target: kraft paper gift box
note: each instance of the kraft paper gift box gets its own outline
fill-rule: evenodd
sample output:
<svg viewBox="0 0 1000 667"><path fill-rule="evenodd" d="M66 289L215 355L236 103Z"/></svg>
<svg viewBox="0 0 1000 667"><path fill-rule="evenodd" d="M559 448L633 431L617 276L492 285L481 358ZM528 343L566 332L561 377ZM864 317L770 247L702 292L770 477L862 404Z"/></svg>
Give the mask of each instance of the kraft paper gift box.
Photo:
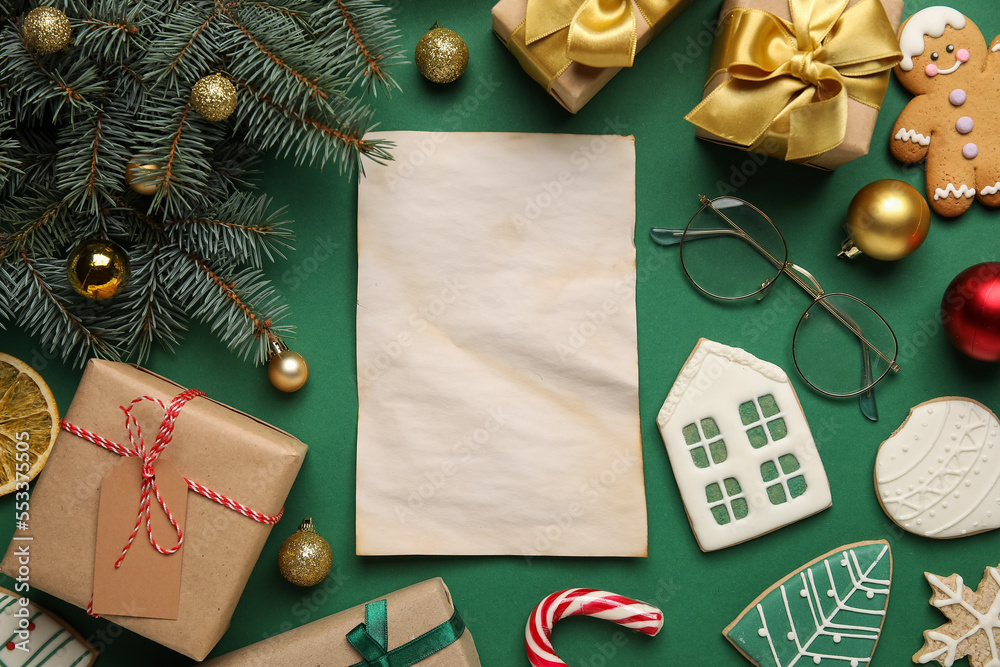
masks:
<svg viewBox="0 0 1000 667"><path fill-rule="evenodd" d="M214 667L355 667L366 664L388 664L400 667L479 667L481 663L469 629L455 630L457 614L448 588L440 578L434 578L399 590L386 596L318 620L209 661L204 665ZM369 618L369 606L385 600L388 644L384 648L391 658L386 663L364 662L347 637ZM457 635L457 639L436 651L436 646L445 643L436 637L424 637L424 633L433 633L439 626L449 638ZM404 651L411 651L417 655L430 654L415 661L402 659L400 648L413 641ZM370 626L366 632L376 635Z"/></svg>
<svg viewBox="0 0 1000 667"><path fill-rule="evenodd" d="M152 551L152 556L164 559L181 558L180 589L175 618L105 615L112 622L197 660L203 659L227 630L232 614L272 528L196 493L183 491L187 506L182 548L168 557ZM17 547L30 546L30 585L86 609L94 592L98 515L102 478L114 465L126 458L63 430L32 492L29 531L18 530L0 566L1 571L15 577L18 569ZM305 456L307 446L288 434L209 398L196 397L183 406L177 418L172 440L157 462L173 466L181 475L265 515L278 515ZM121 408L142 395L169 402L184 389L164 378L132 365L91 359L64 421L124 445L130 444ZM148 445L155 438L164 414L158 405L145 400L134 411ZM155 538L171 546L177 541L168 523L165 532L157 529L159 505L152 500ZM152 549L144 529L138 533L122 566L139 557L139 544ZM126 537L140 508L138 494L126 504L130 522L124 529ZM156 567L147 573L149 586L154 586L157 575Z"/></svg>
<svg viewBox="0 0 1000 667"><path fill-rule="evenodd" d="M512 53L528 74L547 90L563 107L573 113L578 111L621 70L621 66L592 66L571 60L567 53L568 34L571 28L567 25L554 32L543 29L548 34L527 44L526 36L532 27L526 24L529 20L529 0L502 0L492 9L493 31ZM689 4L692 0L664 0L656 3L660 13L656 15L650 3L639 0L621 0L623 11L627 12L630 4L635 21L635 43L630 45L632 50L626 59L630 62L632 57L642 49ZM574 6L568 18L572 18L576 6L583 5L584 1L569 3L550 3L545 0L530 0L541 4Z"/></svg>
<svg viewBox="0 0 1000 667"><path fill-rule="evenodd" d="M686 118L696 125L696 137L826 170L832 170L868 153L883 97L888 86L891 69L902 57L896 35L902 16L904 0L812 0L804 3L818 7L811 14L820 15L847 6L835 26L804 60L793 31L775 29L777 24L749 21L733 14L744 8L766 12L791 22L790 0L724 0L702 102ZM787 113L815 91L807 80L814 76L807 71L813 62L833 66L851 86L864 79L864 96L848 96L846 107L846 129L842 141L821 143L821 137L831 124L814 122L819 116L807 110L794 118ZM783 115L760 136L753 112L764 106L762 95L763 86L783 86L777 96L791 103L783 108ZM821 147L819 153L811 149L796 156L797 147L789 135L803 136ZM742 96L743 104L736 109L709 98L716 93ZM762 70L783 75L756 82L734 78L733 73L762 78ZM801 89L793 90L787 86L800 65L803 80ZM857 18L865 31L853 35L844 19ZM764 26L763 32L740 32L736 29L751 24ZM825 86L831 86L828 69L823 75ZM831 35L838 35L841 43L831 45ZM760 54L751 65L747 63L750 54ZM729 85L731 91L718 90ZM763 12L753 11L759 18Z"/></svg>

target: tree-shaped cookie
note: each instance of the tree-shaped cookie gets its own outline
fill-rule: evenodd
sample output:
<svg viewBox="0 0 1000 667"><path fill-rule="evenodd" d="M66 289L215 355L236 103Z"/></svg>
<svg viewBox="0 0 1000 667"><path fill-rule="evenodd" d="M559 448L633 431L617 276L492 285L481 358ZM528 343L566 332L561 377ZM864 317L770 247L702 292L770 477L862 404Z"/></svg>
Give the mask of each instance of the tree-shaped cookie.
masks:
<svg viewBox="0 0 1000 667"><path fill-rule="evenodd" d="M965 586L962 577L956 574L942 579L930 573L924 574L933 591L930 603L948 617L949 622L935 629L924 631L924 647L913 656L913 663L925 664L935 660L945 667L950 667L958 659L967 657L971 667L991 667L1000 664L1000 654L994 628L1000 628L1000 574L995 567L988 567L975 592Z"/></svg>
<svg viewBox="0 0 1000 667"><path fill-rule="evenodd" d="M891 151L896 158L907 163L916 163L926 159L926 194L931 207L942 216L955 217L967 211L975 197L988 206L1000 206L1000 105L997 100L1000 89L1000 69L995 61L1000 60L1000 36L989 47L978 27L958 10L934 5L917 12L904 23L900 32L900 45L904 58L894 71L905 88L915 95L897 119L890 140Z"/></svg>
<svg viewBox="0 0 1000 667"><path fill-rule="evenodd" d="M892 573L890 545L884 540L848 544L816 558L771 586L749 605L722 633L746 657L760 667L788 667L825 664L829 667L857 667L869 664L880 636L889 598Z"/></svg>

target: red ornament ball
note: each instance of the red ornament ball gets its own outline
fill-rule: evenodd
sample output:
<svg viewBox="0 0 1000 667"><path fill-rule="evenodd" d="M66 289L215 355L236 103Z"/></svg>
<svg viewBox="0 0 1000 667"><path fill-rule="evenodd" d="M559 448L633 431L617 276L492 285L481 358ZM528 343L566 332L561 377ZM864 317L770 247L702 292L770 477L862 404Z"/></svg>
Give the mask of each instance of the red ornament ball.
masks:
<svg viewBox="0 0 1000 667"><path fill-rule="evenodd" d="M985 361L1000 361L1000 262L985 262L968 268L960 273L946 289L941 306L941 319L948 338L962 352L975 359Z"/></svg>

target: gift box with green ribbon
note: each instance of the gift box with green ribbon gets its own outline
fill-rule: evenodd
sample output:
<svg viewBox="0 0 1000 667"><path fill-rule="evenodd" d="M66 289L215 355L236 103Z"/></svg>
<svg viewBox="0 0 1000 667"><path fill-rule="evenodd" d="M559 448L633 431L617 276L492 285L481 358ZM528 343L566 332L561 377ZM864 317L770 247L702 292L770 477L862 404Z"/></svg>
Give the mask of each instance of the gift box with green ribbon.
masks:
<svg viewBox="0 0 1000 667"><path fill-rule="evenodd" d="M312 622L204 663L208 667L301 667L305 665L323 667L480 667L480 661L471 635L454 605L449 590L441 578L435 578L404 588L372 601Z"/></svg>
<svg viewBox="0 0 1000 667"><path fill-rule="evenodd" d="M567 110L576 114L622 67L630 67L637 52L643 48L689 4L692 0L501 0L492 10L494 32L514 55L526 72L540 84Z"/></svg>
<svg viewBox="0 0 1000 667"><path fill-rule="evenodd" d="M892 68L903 58L896 35L902 14L904 0L724 0L703 100L686 118L696 125L699 137L791 161L831 170L867 153Z"/></svg>

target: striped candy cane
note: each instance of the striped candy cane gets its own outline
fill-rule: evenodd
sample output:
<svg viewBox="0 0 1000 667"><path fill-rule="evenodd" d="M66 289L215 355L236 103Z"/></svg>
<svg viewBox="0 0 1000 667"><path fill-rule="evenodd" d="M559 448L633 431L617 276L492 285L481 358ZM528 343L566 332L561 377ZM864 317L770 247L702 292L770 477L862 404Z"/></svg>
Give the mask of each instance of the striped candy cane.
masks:
<svg viewBox="0 0 1000 667"><path fill-rule="evenodd" d="M663 626L663 615L661 610L651 605L606 591L581 588L575 588L553 593L544 599L534 609L525 629L525 644L528 657L533 667L566 667L566 663L555 655L551 639L553 625L565 616L584 615L604 619L654 637Z"/></svg>

